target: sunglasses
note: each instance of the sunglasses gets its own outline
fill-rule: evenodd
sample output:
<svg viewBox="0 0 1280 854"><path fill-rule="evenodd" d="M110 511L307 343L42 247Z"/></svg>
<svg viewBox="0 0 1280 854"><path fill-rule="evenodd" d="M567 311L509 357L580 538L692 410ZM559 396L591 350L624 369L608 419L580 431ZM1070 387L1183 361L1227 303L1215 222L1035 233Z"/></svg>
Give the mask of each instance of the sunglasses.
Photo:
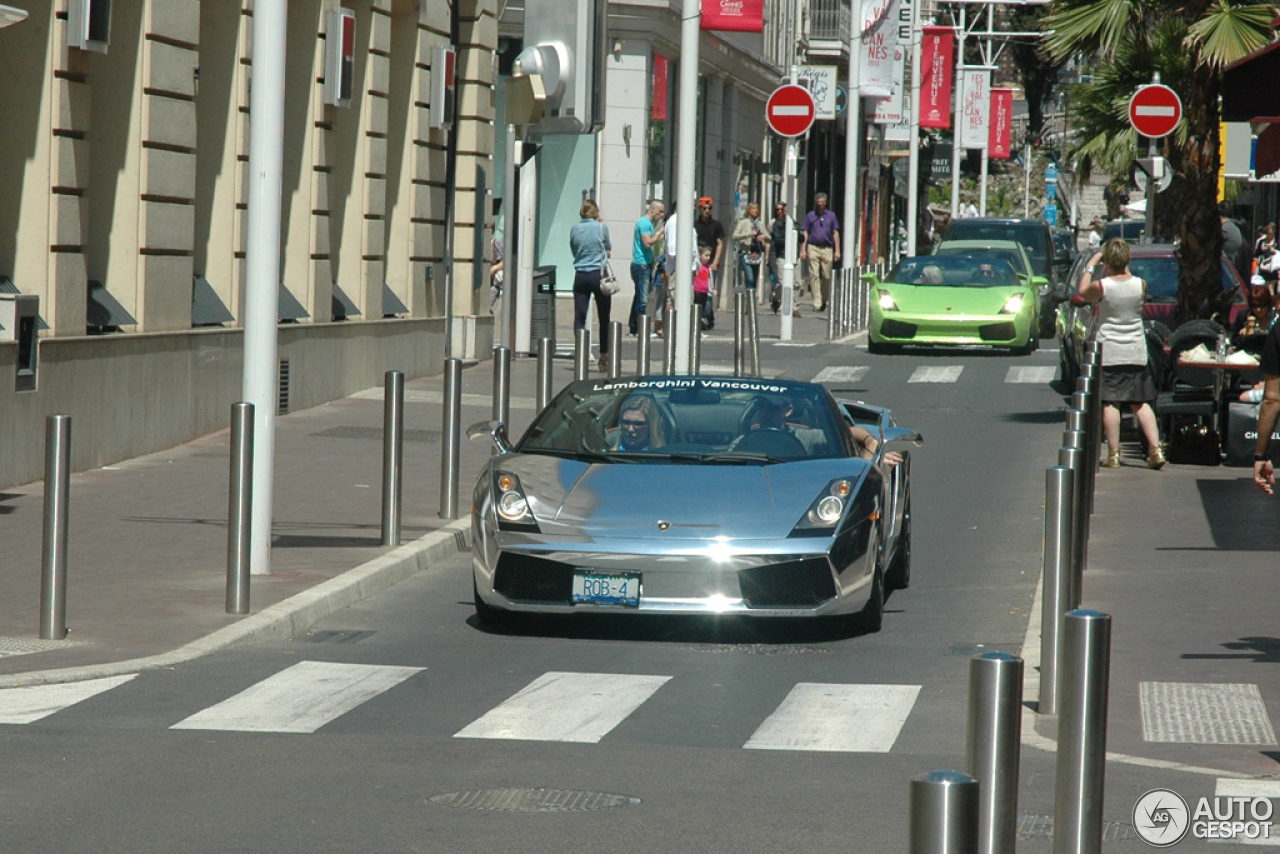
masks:
<svg viewBox="0 0 1280 854"><path fill-rule="evenodd" d="M620 421L620 426L624 428L639 430L640 429L648 429L648 422L642 419L638 420L624 419Z"/></svg>

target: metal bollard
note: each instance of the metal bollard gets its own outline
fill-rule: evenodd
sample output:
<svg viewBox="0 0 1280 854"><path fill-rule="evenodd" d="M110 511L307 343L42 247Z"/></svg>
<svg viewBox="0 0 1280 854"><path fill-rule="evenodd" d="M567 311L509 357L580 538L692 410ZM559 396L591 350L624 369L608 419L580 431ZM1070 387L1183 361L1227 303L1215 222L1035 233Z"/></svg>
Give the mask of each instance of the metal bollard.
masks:
<svg viewBox="0 0 1280 854"><path fill-rule="evenodd" d="M1062 615L1069 610L1072 538L1070 513L1074 495L1073 473L1066 467L1059 465L1046 470L1046 499L1045 503L1042 611L1038 714L1055 715L1058 709L1058 654Z"/></svg>
<svg viewBox="0 0 1280 854"><path fill-rule="evenodd" d="M574 330L575 343L574 356L574 375L575 381L582 381L588 378L590 367L590 357L591 337L590 330L586 328Z"/></svg>
<svg viewBox="0 0 1280 854"><path fill-rule="evenodd" d="M398 370L386 371L384 383L384 406L381 529L381 545L386 546L400 546L401 535L404 431L404 373ZM506 423L506 419L498 415L497 389L495 388L495 418ZM510 350L503 347L507 355L508 371ZM497 384L497 375L495 371L495 387Z"/></svg>
<svg viewBox="0 0 1280 854"><path fill-rule="evenodd" d="M250 610L250 580L254 437L254 404L246 402L232 403L230 438L230 464L225 611L230 614L248 614Z"/></svg>
<svg viewBox="0 0 1280 854"><path fill-rule="evenodd" d="M1087 561L1087 546L1089 529L1087 516L1084 512L1085 502L1083 487L1085 482L1082 469L1087 459L1086 454L1078 445L1083 436L1075 431L1067 431L1064 435L1064 447L1059 450L1059 464L1072 470L1073 496L1070 511L1072 535L1070 586L1070 596L1067 610L1078 607L1081 600L1083 572Z"/></svg>
<svg viewBox="0 0 1280 854"><path fill-rule="evenodd" d="M825 306L827 314L827 340L833 340L839 336L837 316L838 296L844 271L840 270L834 270L831 276L830 291Z"/></svg>
<svg viewBox="0 0 1280 854"><path fill-rule="evenodd" d="M608 379L617 380L622 374L622 346L623 338L621 321L611 321L609 326L608 335L609 348L608 359Z"/></svg>
<svg viewBox="0 0 1280 854"><path fill-rule="evenodd" d="M744 313L743 306L744 298L741 290L734 293L734 327L733 334L734 342L733 365L733 375L737 377L743 376L745 372L744 361Z"/></svg>
<svg viewBox="0 0 1280 854"><path fill-rule="evenodd" d="M512 354L510 348L503 346L495 346L493 353L494 368L493 383L493 398L491 414L493 420L501 421L505 425L509 424L510 405L511 367Z"/></svg>
<svg viewBox="0 0 1280 854"><path fill-rule="evenodd" d="M1105 441L1102 423L1102 406L1099 391L1102 382L1092 377L1082 377L1077 380L1077 391L1072 396L1074 401L1079 394L1087 404L1084 408L1088 415L1088 423L1085 431L1090 455L1086 469L1086 501L1089 513L1092 513L1093 497L1095 489L1097 471L1101 461L1101 448Z"/></svg>
<svg viewBox="0 0 1280 854"><path fill-rule="evenodd" d="M978 854L978 828L979 782L961 771L931 771L910 781L910 807L909 854Z"/></svg>
<svg viewBox="0 0 1280 854"><path fill-rule="evenodd" d="M642 315L638 318L637 351L637 360L636 373L643 376L649 374L651 365L651 319L646 315Z"/></svg>
<svg viewBox="0 0 1280 854"><path fill-rule="evenodd" d="M64 640L66 633L66 592L67 578L71 416L65 414L47 415L46 422L42 564L40 596L40 639Z"/></svg>
<svg viewBox="0 0 1280 854"><path fill-rule="evenodd" d="M1000 652L989 652L970 658L968 723L966 746L966 771L979 782L978 849L982 854L1015 854L1017 834L1017 810L1024 661L1017 656Z"/></svg>
<svg viewBox="0 0 1280 854"><path fill-rule="evenodd" d="M698 307L695 303L691 308L691 321L689 325L690 333L690 354L689 373L694 376L700 372L700 360L702 335L700 317L697 311Z"/></svg>
<svg viewBox="0 0 1280 854"><path fill-rule="evenodd" d="M540 338L537 345L537 375L535 393L537 411L542 411L549 404L553 394L553 376L554 338Z"/></svg>
<svg viewBox="0 0 1280 854"><path fill-rule="evenodd" d="M1063 618L1062 640L1061 701L1056 768L1053 854L1098 854L1102 848L1102 817L1104 793L1111 623L1111 616L1083 608L1069 612Z"/></svg>
<svg viewBox="0 0 1280 854"><path fill-rule="evenodd" d="M673 375L676 371L676 355L677 351L676 342L676 309L672 306L663 308L663 372L667 375Z"/></svg>
<svg viewBox="0 0 1280 854"><path fill-rule="evenodd" d="M760 355L760 347L756 306L753 300L748 299L744 308L746 320L746 330L748 342L748 367L751 376L757 377L761 376Z"/></svg>
<svg viewBox="0 0 1280 854"><path fill-rule="evenodd" d="M439 517L446 519L455 519L458 515L460 448L461 396L463 363L460 359L451 358L445 361L443 397L440 504Z"/></svg>

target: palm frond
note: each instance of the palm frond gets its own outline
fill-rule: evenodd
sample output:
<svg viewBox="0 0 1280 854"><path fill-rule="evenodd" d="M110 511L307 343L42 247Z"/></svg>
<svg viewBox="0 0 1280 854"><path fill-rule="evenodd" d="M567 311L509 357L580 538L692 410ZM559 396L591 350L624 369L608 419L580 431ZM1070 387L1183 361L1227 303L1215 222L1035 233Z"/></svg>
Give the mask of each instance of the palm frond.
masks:
<svg viewBox="0 0 1280 854"><path fill-rule="evenodd" d="M1124 42L1128 33L1142 22L1144 13L1142 4L1133 0L1058 0L1044 19L1044 27L1051 32L1045 37L1044 50L1054 60L1063 60L1077 51L1111 54Z"/></svg>
<svg viewBox="0 0 1280 854"><path fill-rule="evenodd" d="M1190 51L1197 54L1201 63L1218 70L1270 43L1271 22L1274 17L1274 8L1262 5L1233 6L1226 0L1218 0L1204 15L1189 26L1184 45Z"/></svg>

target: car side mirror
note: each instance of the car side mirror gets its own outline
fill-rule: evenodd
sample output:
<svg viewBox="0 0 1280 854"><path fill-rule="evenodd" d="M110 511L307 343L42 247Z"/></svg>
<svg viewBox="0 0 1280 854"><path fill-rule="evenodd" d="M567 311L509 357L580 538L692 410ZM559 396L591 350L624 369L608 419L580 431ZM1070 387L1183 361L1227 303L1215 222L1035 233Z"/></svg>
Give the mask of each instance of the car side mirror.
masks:
<svg viewBox="0 0 1280 854"><path fill-rule="evenodd" d="M859 276L860 281L870 284L879 284L879 279L875 273L864 273Z"/></svg>
<svg viewBox="0 0 1280 854"><path fill-rule="evenodd" d="M895 427L885 429L882 446L915 447L921 447L924 443L924 439L919 432L907 428Z"/></svg>
<svg viewBox="0 0 1280 854"><path fill-rule="evenodd" d="M467 438L471 441L481 441L485 439L492 441L499 454L506 454L514 450L508 439L505 424L501 421L494 420L485 422L479 422L470 426L467 431Z"/></svg>

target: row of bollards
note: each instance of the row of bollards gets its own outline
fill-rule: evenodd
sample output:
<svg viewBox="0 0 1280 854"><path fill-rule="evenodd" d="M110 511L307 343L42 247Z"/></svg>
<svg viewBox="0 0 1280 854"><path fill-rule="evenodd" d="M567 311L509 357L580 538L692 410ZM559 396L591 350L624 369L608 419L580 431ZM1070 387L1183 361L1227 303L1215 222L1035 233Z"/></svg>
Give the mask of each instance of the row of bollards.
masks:
<svg viewBox="0 0 1280 854"><path fill-rule="evenodd" d="M889 270L889 264L881 263L832 271L831 291L827 314L827 337L832 340L844 337L866 327L869 319L869 310L872 287L870 283L862 279L863 275L874 274L878 280L883 278Z"/></svg>
<svg viewBox="0 0 1280 854"><path fill-rule="evenodd" d="M1101 346L1091 341L1068 415L1059 465L1047 469L1038 714L1058 716L1054 812L1053 854L1097 854L1101 853L1110 649L1111 617L1093 610L1081 609L1083 571L1087 565L1088 518L1093 506L1094 477L1099 460L1101 438ZM910 851L914 854L1013 854L1016 844L1018 779L1024 664L1019 657L994 651L973 657L970 665L968 725L966 735L966 772L934 771L911 780L910 786Z"/></svg>

